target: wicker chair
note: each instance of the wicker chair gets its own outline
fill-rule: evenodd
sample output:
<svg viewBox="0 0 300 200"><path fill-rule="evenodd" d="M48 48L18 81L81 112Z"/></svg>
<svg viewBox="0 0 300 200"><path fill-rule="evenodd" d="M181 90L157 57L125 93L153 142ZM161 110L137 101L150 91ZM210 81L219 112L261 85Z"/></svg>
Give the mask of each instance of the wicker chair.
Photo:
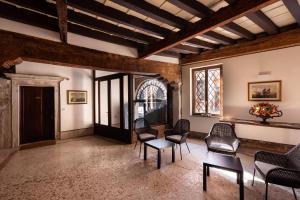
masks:
<svg viewBox="0 0 300 200"><path fill-rule="evenodd" d="M265 182L266 186L265 199L267 200L268 192L268 183L275 184L292 188L295 199L297 200L297 197L294 188L300 188L300 144L299 144L293 148L285 154L278 154L264 151L260 151L255 154L254 163L255 166L253 176L252 187L254 184L254 180L256 169L263 178Z"/></svg>
<svg viewBox="0 0 300 200"><path fill-rule="evenodd" d="M178 120L174 128L165 130L164 135L165 133L165 139L179 145L180 147L180 151L181 159L182 161L181 143L185 143L190 154L190 150L187 143L187 138L190 131L190 124L189 120L183 119L179 119L181 120Z"/></svg>
<svg viewBox="0 0 300 200"><path fill-rule="evenodd" d="M144 118L139 118L134 121L134 130L137 135L137 140L134 149L136 148L138 141L140 141L140 146L139 155L140 157L142 144L143 143L150 140L157 139L158 133L158 131L154 129L152 129L150 125L146 119Z"/></svg>
<svg viewBox="0 0 300 200"><path fill-rule="evenodd" d="M215 124L214 124L209 134L205 139L205 141L207 145L208 151L212 151L214 152L227 154L236 155L236 152L239 146L240 142L237 137L235 133L234 129L232 125L227 123L217 123Z"/></svg>

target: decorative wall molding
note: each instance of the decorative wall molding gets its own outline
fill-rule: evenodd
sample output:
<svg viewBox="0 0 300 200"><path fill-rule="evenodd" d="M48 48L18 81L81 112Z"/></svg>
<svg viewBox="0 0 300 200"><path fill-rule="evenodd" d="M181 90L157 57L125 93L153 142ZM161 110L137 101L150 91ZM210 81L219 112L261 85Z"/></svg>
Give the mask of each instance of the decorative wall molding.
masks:
<svg viewBox="0 0 300 200"><path fill-rule="evenodd" d="M11 123L12 127L11 134L11 140L12 142L11 147L14 148L19 147L20 143L20 129L19 131L20 123L19 121L20 117L20 86L25 86L48 87L54 87L55 115L55 140L60 139L60 97L59 99L60 82L67 79L63 77L47 76L34 75L20 74L12 74L6 73L5 76L11 79L11 101L12 105L11 114Z"/></svg>

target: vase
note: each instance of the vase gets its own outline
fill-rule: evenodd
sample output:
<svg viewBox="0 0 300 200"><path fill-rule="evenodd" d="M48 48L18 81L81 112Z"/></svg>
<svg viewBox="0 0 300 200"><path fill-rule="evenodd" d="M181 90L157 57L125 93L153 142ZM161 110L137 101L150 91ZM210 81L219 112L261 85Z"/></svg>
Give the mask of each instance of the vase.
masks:
<svg viewBox="0 0 300 200"><path fill-rule="evenodd" d="M265 121L270 118L272 117L264 116L258 116L263 119L262 120L260 123L263 124L269 124L269 122Z"/></svg>

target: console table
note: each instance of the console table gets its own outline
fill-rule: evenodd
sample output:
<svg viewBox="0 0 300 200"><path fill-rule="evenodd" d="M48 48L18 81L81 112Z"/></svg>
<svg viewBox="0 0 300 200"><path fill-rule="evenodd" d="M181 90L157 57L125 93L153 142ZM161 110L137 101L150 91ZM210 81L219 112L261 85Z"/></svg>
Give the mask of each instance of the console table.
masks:
<svg viewBox="0 0 300 200"><path fill-rule="evenodd" d="M233 124L236 131L236 133L239 138L246 139L262 141L274 143L277 143L291 145L297 145L300 141L300 124L298 123L275 122L270 120L268 124L262 124L261 121L255 120L239 119L233 118L227 119L229 118L220 119L220 122L225 122Z"/></svg>

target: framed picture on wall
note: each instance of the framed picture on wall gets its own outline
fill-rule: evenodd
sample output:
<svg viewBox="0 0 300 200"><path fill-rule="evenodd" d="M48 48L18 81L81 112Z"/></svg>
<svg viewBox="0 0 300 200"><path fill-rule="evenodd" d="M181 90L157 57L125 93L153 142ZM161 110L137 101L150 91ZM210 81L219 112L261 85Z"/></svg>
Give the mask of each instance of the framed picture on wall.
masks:
<svg viewBox="0 0 300 200"><path fill-rule="evenodd" d="M67 103L70 104L87 104L87 91L77 90L68 90L67 93Z"/></svg>
<svg viewBox="0 0 300 200"><path fill-rule="evenodd" d="M276 80L274 81L253 82L249 82L248 85L248 100L251 101L281 101L281 81L279 80Z"/></svg>

